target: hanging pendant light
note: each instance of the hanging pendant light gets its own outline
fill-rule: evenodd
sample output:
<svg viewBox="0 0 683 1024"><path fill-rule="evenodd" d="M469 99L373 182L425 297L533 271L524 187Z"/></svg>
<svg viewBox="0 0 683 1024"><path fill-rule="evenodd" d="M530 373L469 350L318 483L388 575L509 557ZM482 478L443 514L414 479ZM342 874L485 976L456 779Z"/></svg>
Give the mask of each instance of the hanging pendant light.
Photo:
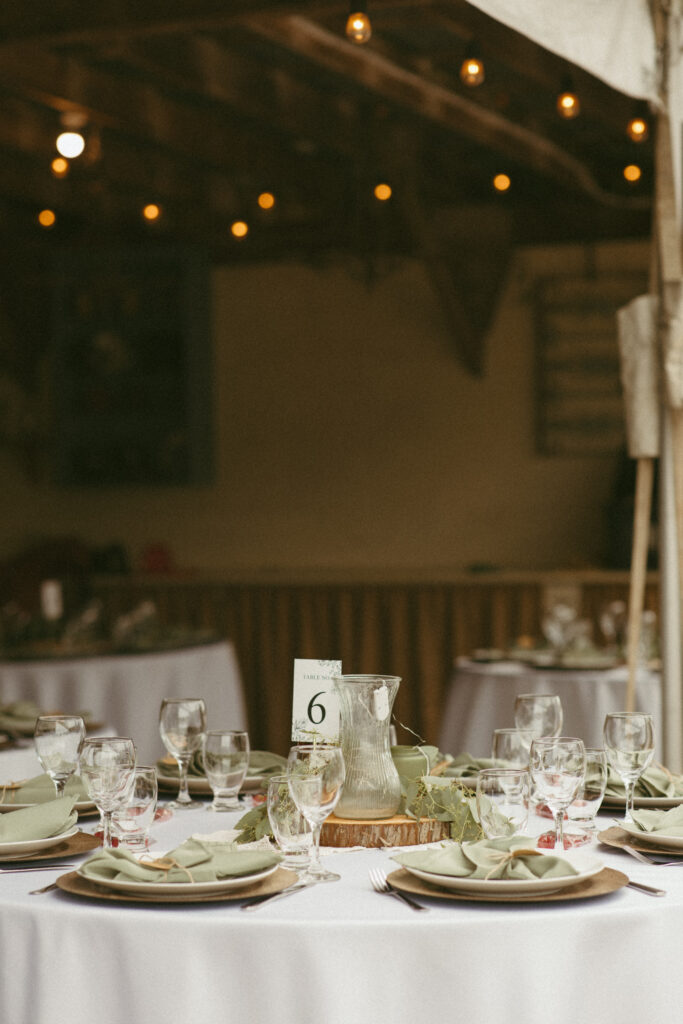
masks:
<svg viewBox="0 0 683 1024"><path fill-rule="evenodd" d="M371 37L372 33L372 28L364 0L355 1L351 0L350 5L349 13L346 24L346 34L349 40L360 45L367 43Z"/></svg>
<svg viewBox="0 0 683 1024"><path fill-rule="evenodd" d="M481 48L476 40L472 40L468 47L463 61L460 68L460 76L463 83L471 87L475 87L483 83L485 78L485 70L483 61L481 57Z"/></svg>

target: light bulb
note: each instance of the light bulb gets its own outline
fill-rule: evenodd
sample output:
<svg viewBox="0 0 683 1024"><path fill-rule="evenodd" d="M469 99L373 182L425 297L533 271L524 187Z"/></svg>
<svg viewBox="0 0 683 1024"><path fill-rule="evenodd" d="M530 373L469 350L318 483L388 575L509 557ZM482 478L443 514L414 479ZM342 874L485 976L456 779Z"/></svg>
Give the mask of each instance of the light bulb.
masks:
<svg viewBox="0 0 683 1024"><path fill-rule="evenodd" d="M80 132L70 131L60 133L56 140L56 147L61 156L70 159L80 156L85 147L85 140L83 136Z"/></svg>
<svg viewBox="0 0 683 1024"><path fill-rule="evenodd" d="M504 173L498 173L493 179L493 186L497 191L502 192L509 190L511 183L510 177Z"/></svg>
<svg viewBox="0 0 683 1024"><path fill-rule="evenodd" d="M634 164L630 164L624 168L623 173L624 178L630 183L636 183L641 177L642 173L640 167Z"/></svg>
<svg viewBox="0 0 683 1024"><path fill-rule="evenodd" d="M51 163L51 169L54 176L58 178L63 178L69 173L69 161L62 157L55 157Z"/></svg>
<svg viewBox="0 0 683 1024"><path fill-rule="evenodd" d="M460 76L463 83L469 86L477 86L484 82L485 76L485 72L483 62L475 56L467 56L463 62L460 69Z"/></svg>
<svg viewBox="0 0 683 1024"><path fill-rule="evenodd" d="M635 117L630 119L627 125L627 133L632 140L636 142L641 142L647 139L649 132L648 124L642 117Z"/></svg>
<svg viewBox="0 0 683 1024"><path fill-rule="evenodd" d="M247 223L243 221L238 220L233 222L230 229L232 234L235 238L244 238L247 234L249 229Z"/></svg>
<svg viewBox="0 0 683 1024"><path fill-rule="evenodd" d="M269 192L262 192L258 197L258 204L261 209L265 210L269 210L273 208L275 204L275 198L273 194Z"/></svg>
<svg viewBox="0 0 683 1024"><path fill-rule="evenodd" d="M353 42L357 44L363 44L368 42L372 34L372 27L367 13L363 11L357 11L349 14L346 25L346 36Z"/></svg>
<svg viewBox="0 0 683 1024"><path fill-rule="evenodd" d="M47 208L40 211L37 219L42 228L52 228L56 222L56 215L51 209Z"/></svg>
<svg viewBox="0 0 683 1024"><path fill-rule="evenodd" d="M392 189L387 183L378 183L374 189L374 196L380 201L386 201L392 196Z"/></svg>
<svg viewBox="0 0 683 1024"><path fill-rule="evenodd" d="M142 212L144 219L150 222L158 220L161 215L161 209L159 205L155 203L149 203L144 206Z"/></svg>
<svg viewBox="0 0 683 1024"><path fill-rule="evenodd" d="M564 119L572 119L578 116L581 110L579 99L571 89L567 89L559 94L557 101L557 111Z"/></svg>

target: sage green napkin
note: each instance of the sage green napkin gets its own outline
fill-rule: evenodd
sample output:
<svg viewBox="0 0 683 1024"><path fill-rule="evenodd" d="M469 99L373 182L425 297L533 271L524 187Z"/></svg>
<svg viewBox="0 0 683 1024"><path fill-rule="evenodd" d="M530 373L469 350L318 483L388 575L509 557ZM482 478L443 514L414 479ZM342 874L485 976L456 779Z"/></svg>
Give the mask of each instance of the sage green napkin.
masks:
<svg viewBox="0 0 683 1024"><path fill-rule="evenodd" d="M442 777L449 777L456 778L477 776L478 772L485 769L504 766L504 762L491 758L477 758L468 753L462 753L454 758L442 773Z"/></svg>
<svg viewBox="0 0 683 1024"><path fill-rule="evenodd" d="M6 813L0 814L0 843L16 842L41 839L62 834L75 825L77 820L77 813L74 809L75 798L71 797L62 797L45 803Z"/></svg>
<svg viewBox="0 0 683 1024"><path fill-rule="evenodd" d="M643 798L660 797L668 798L683 797L683 776L669 771L664 766L657 764L651 764L636 782L634 796ZM621 778L610 765L608 772L608 778L605 796L625 799L625 788Z"/></svg>
<svg viewBox="0 0 683 1024"><path fill-rule="evenodd" d="M276 865L283 859L277 851L259 850L246 851L228 843L206 843L193 839L188 839L178 847L158 858L160 866L139 860L127 851L119 849L102 849L81 865L80 873L92 881L105 880L129 880L141 882L162 883L205 882L248 876Z"/></svg>
<svg viewBox="0 0 683 1024"><path fill-rule="evenodd" d="M17 701L0 707L0 732L5 732L11 735L19 733L29 733L34 730L36 720L41 713L39 706L31 701Z"/></svg>
<svg viewBox="0 0 683 1024"><path fill-rule="evenodd" d="M17 788L6 788L0 785L0 804L34 804L45 803L55 799L55 786L48 774L42 774L28 780ZM80 802L90 800L81 776L72 776L67 782L64 795L73 797L75 801Z"/></svg>
<svg viewBox="0 0 683 1024"><path fill-rule="evenodd" d="M286 770L287 760L283 757L268 751L252 750L249 755L249 764L246 777L250 778L277 774ZM188 771L188 776L205 778L202 751L197 751L193 756ZM171 763L169 759L165 758L157 761L157 768L161 775L178 777L178 767L175 761Z"/></svg>
<svg viewBox="0 0 683 1024"><path fill-rule="evenodd" d="M683 806L678 806L665 811L653 809L639 809L632 812L633 820L641 831L648 833L658 833L683 837Z"/></svg>
<svg viewBox="0 0 683 1024"><path fill-rule="evenodd" d="M562 858L541 853L535 849L535 839L523 835L510 838L459 843L394 855L392 859L403 866L451 877L491 879L525 879L559 877L579 874L574 867Z"/></svg>

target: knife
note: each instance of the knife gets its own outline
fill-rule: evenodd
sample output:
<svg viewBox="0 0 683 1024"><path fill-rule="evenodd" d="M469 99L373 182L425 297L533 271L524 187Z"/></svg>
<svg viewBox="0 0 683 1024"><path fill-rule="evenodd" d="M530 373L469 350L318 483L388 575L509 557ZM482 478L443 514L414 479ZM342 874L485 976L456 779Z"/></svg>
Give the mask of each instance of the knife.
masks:
<svg viewBox="0 0 683 1024"><path fill-rule="evenodd" d="M247 911L257 909L265 904L287 896L293 893L309 887L312 883L308 883L295 884L279 892L255 898L248 903L242 904L241 909Z"/></svg>

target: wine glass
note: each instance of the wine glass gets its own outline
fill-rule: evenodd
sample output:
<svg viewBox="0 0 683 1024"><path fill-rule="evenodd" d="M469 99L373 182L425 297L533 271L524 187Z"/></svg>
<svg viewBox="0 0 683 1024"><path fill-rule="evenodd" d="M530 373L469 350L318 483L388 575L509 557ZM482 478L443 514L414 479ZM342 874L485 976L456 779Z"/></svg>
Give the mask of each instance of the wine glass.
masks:
<svg viewBox="0 0 683 1024"><path fill-rule="evenodd" d="M638 712L619 712L608 714L605 719L603 731L604 746L609 762L623 780L626 793L624 823L633 823L632 815L635 783L652 761L654 754L654 730L652 715Z"/></svg>
<svg viewBox="0 0 683 1024"><path fill-rule="evenodd" d="M523 832L527 826L529 810L530 778L527 770L514 768L482 769L478 774L476 790L476 802L479 821L487 839L504 838Z"/></svg>
<svg viewBox="0 0 683 1024"><path fill-rule="evenodd" d="M585 748L582 740L571 737L556 737L552 736L533 740L530 751L530 774L535 787L535 795L547 805L553 814L554 822L554 853L563 853L565 848L563 829L564 812L575 798L584 778L585 770Z"/></svg>
<svg viewBox="0 0 683 1024"><path fill-rule="evenodd" d="M544 737L559 736L562 728L563 714L559 696L555 695L530 693L518 695L515 699L514 710L515 725L520 730L531 733L533 739L538 739Z"/></svg>
<svg viewBox="0 0 683 1024"><path fill-rule="evenodd" d="M113 830L125 848L135 851L147 850L148 844L148 833L154 819L157 804L158 792L156 769L152 766L136 765L133 771L133 779L129 798L125 805L114 810L112 817Z"/></svg>
<svg viewBox="0 0 683 1024"><path fill-rule="evenodd" d="M492 742L492 758L496 761L505 762L505 767L518 768L528 768L530 746L533 738L531 732L521 730L517 728L500 728L493 731Z"/></svg>
<svg viewBox="0 0 683 1024"><path fill-rule="evenodd" d="M206 728L206 708L203 698L171 698L162 700L160 712L160 734L167 751L175 758L179 769L179 795L168 806L175 809L184 809L197 807L199 802L191 800L188 790L188 770L193 754L201 748Z"/></svg>
<svg viewBox="0 0 683 1024"><path fill-rule="evenodd" d="M248 733L244 731L212 731L207 732L204 739L203 755L204 771L213 791L214 797L209 809L216 812L239 810L240 804L237 796L247 773L250 747Z"/></svg>
<svg viewBox="0 0 683 1024"><path fill-rule="evenodd" d="M334 745L316 743L295 745L290 749L287 772L289 789L293 801L311 827L313 838L311 861L307 871L300 877L307 882L329 882L339 880L340 876L323 868L318 857L322 824L335 807L340 797L345 775L345 766L341 748Z"/></svg>
<svg viewBox="0 0 683 1024"><path fill-rule="evenodd" d="M83 744L80 757L80 771L90 797L96 804L101 815L103 836L102 843L104 848L112 848L112 815L114 810L124 805L130 797L136 754L133 742L129 737L103 737L86 740Z"/></svg>
<svg viewBox="0 0 683 1024"><path fill-rule="evenodd" d="M79 716L42 715L37 718L34 733L34 743L36 754L41 765L54 784L57 798L63 796L67 782L77 769L79 761L79 756L86 732L83 718Z"/></svg>

